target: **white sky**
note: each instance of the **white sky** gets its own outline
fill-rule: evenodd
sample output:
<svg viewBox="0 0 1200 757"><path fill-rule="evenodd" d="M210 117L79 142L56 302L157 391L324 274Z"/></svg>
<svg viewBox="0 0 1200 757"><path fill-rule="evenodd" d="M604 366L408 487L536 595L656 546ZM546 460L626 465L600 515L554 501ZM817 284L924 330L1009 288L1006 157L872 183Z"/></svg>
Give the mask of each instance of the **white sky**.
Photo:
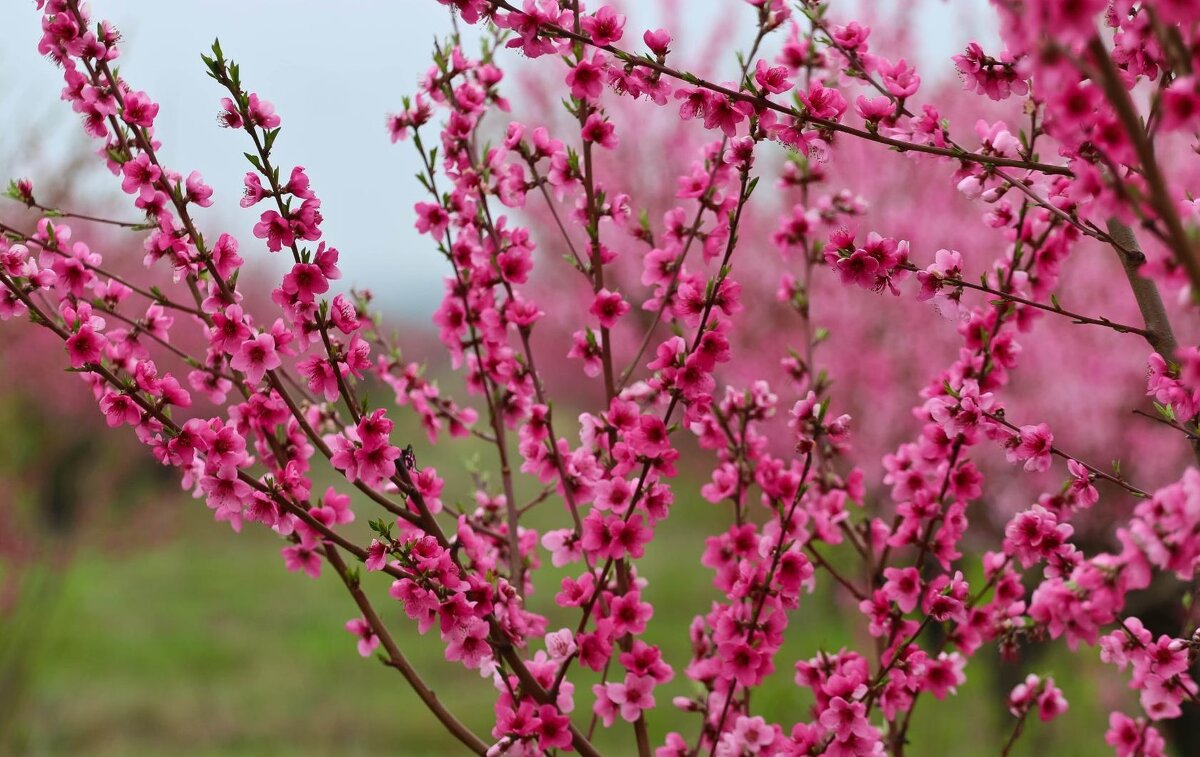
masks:
<svg viewBox="0 0 1200 757"><path fill-rule="evenodd" d="M200 57L219 36L225 56L241 63L244 85L274 103L285 127L274 150L280 166L304 165L323 204L325 240L342 251L343 287L355 284L373 289L381 306L394 313L428 317L441 295L442 261L426 240L415 234L411 207L424 193L414 178L419 163L410 144L391 145L384 127L385 113L399 108L401 95L411 94L429 64L433 39L450 31L448 11L434 0L345 0L332 4L301 0L92 0L93 17L110 19L124 35L120 65L124 78L162 104L156 123L166 165L182 173L199 170L216 191L214 208L199 217L205 231L228 230L243 242L243 256L260 252L249 232L259 213L237 207L242 177L249 167L241 153L249 148L244 134L215 126L221 89L207 77ZM36 181L75 145L88 142L67 104L60 101L61 72L36 53L41 18L32 1L0 0L0 181L27 175ZM961 23L963 13L978 20L985 0L968 0L955 4L936 0L923 4L921 67L949 71L948 58L972 37ZM743 0L681 0L697 31L730 7L745 8ZM626 26L635 41L649 24L641 13ZM104 174L96 186L113 198L119 195L119 186ZM19 152L35 135L43 140L39 150Z"/></svg>

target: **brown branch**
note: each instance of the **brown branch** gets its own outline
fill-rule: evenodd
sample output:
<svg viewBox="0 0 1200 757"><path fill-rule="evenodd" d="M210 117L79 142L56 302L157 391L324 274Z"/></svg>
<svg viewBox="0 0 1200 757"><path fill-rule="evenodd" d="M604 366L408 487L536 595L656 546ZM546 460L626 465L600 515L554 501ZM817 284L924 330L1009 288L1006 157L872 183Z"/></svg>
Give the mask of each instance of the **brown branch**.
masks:
<svg viewBox="0 0 1200 757"><path fill-rule="evenodd" d="M1145 325L1144 337L1150 346L1168 362L1176 359L1179 347L1157 286L1153 281L1141 275L1140 270L1146 259L1132 230L1116 218L1108 220L1108 231L1115 241L1114 248L1132 290ZM1196 460L1200 463L1200 441L1189 436L1189 445Z"/></svg>

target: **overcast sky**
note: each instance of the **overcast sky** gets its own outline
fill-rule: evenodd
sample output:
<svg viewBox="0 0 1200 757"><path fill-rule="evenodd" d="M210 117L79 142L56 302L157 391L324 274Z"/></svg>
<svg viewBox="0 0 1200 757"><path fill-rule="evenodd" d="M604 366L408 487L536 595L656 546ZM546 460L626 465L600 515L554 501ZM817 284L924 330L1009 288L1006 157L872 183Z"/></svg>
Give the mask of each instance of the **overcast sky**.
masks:
<svg viewBox="0 0 1200 757"><path fill-rule="evenodd" d="M184 174L199 169L215 189L219 214L209 211L199 217L205 230L229 230L254 252L250 231L258 214L235 206L247 164L241 153L247 149L245 134L217 128L215 118L221 91L207 76L199 57L219 35L225 56L241 63L243 84L275 104L285 126L274 151L281 166L304 165L323 204L325 239L342 251L343 287L353 283L370 287L389 311L426 317L436 305L445 268L434 250L413 230L411 206L424 192L413 177L419 166L411 144L391 145L384 127L385 112L399 108L401 95L412 93L429 64L432 41L450 31L448 11L433 0L343 1L333 4L302 0L92 0L93 16L111 20L124 35L120 65L124 78L162 104L156 123L165 163ZM32 1L0 0L0 179L38 175L61 163L55 159L87 141L67 104L60 101L61 72L36 53L41 18ZM935 0L921 16L925 42L920 63L947 70L947 58L971 37L962 23L965 4L974 16L985 0L965 0L957 5ZM711 23L722 10L745 8L743 0L686 0L687 17L698 29ZM634 40L654 20L642 17L629 21ZM35 155L20 149L36 132L45 140ZM105 192L120 192L115 181L106 181Z"/></svg>

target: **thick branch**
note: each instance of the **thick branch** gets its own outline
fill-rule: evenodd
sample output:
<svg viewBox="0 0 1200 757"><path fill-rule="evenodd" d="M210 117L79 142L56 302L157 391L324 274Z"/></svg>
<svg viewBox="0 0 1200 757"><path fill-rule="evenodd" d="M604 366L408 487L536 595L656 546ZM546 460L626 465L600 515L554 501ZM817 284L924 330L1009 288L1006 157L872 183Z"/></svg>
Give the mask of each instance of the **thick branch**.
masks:
<svg viewBox="0 0 1200 757"><path fill-rule="evenodd" d="M1109 220L1107 225L1108 231L1114 242L1114 248L1130 285L1145 325L1143 336L1153 349L1168 360L1173 360L1179 347L1156 284L1141 275L1140 270L1146 259L1132 230L1125 224L1115 218Z"/></svg>
<svg viewBox="0 0 1200 757"><path fill-rule="evenodd" d="M1153 349L1166 360L1175 360L1179 346L1157 287L1153 281L1141 275L1140 268L1146 259L1133 232L1128 226L1116 219L1110 219L1107 226L1110 235L1114 241L1114 248L1130 285L1145 325L1144 337ZM1196 460L1200 464L1200 440L1189 437L1189 444Z"/></svg>

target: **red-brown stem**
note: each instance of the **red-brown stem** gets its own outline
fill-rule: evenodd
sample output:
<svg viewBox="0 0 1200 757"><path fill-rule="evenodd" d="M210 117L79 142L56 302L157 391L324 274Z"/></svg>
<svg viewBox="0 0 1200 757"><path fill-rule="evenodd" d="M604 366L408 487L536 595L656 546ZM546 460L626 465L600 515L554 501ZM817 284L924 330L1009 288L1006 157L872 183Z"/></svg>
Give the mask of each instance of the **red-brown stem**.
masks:
<svg viewBox="0 0 1200 757"><path fill-rule="evenodd" d="M1050 449L1051 454L1065 460L1073 460L1081 465L1094 475L1110 482L1124 489L1135 496L1142 498L1148 498L1149 494L1121 478L1107 473L1079 459L1064 452L1053 444ZM1007 420L1004 416L986 411L981 411L982 414L991 420L1015 432L1019 432L1019 428Z"/></svg>
<svg viewBox="0 0 1200 757"><path fill-rule="evenodd" d="M1069 318L1072 322L1083 325L1095 325L1109 328L1119 333L1127 333L1141 336L1149 341L1153 337L1149 328L1141 328L1113 321L1102 316L1098 317L1088 316L1070 311L1058 306L1041 303L1014 294L1003 292L991 287L955 277L945 277L941 279L945 286L966 288L981 292L1000 299ZM906 270L917 272L923 270L910 263L899 266Z"/></svg>

